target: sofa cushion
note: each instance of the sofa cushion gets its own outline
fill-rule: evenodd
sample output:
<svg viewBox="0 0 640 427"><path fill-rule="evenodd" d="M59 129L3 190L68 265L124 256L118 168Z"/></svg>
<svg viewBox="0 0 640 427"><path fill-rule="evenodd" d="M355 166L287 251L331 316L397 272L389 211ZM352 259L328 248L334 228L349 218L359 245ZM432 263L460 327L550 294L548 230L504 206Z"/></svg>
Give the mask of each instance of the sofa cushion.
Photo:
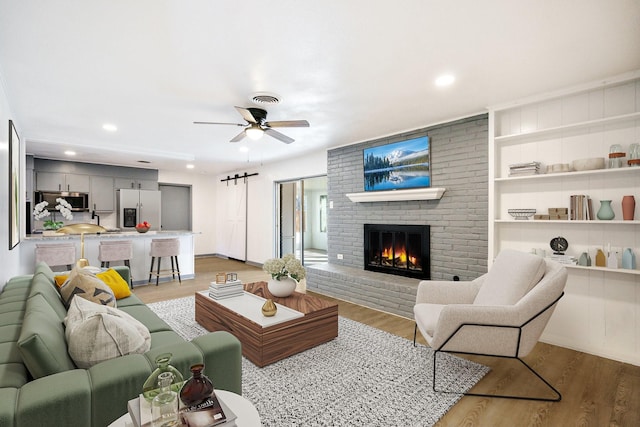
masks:
<svg viewBox="0 0 640 427"><path fill-rule="evenodd" d="M67 347L63 325L58 316L40 293L29 298L18 342L18 347L24 363L31 374L36 379L49 375L73 369L75 367L67 352Z"/></svg>
<svg viewBox="0 0 640 427"><path fill-rule="evenodd" d="M83 368L88 368L103 361L129 354L143 353L149 350L151 342L150 334L146 327L131 316L124 312L115 308L94 303L83 298L76 297L72 299L67 318L65 320L68 351L78 367Z"/></svg>
<svg viewBox="0 0 640 427"><path fill-rule="evenodd" d="M106 285L103 281L98 278L87 268L74 268L65 282L59 289L63 301L68 308L72 299L76 295L93 302L112 307L116 307L116 300L113 292L110 287Z"/></svg>
<svg viewBox="0 0 640 427"><path fill-rule="evenodd" d="M489 271L484 277L484 281L474 301L475 305L514 305L540 281L544 274L546 266L543 258L528 253L511 250L504 250L499 253Z"/></svg>
<svg viewBox="0 0 640 427"><path fill-rule="evenodd" d="M66 315L66 308L56 287L53 285L51 280L44 274L41 273L34 275L29 292L29 298L37 294L42 295L44 299L48 302L51 307L58 315L60 321L62 321Z"/></svg>
<svg viewBox="0 0 640 427"><path fill-rule="evenodd" d="M133 305L131 306L127 306L121 307L121 310L129 314L143 324L151 333L161 331L171 331L172 329L169 325L150 309L144 305Z"/></svg>

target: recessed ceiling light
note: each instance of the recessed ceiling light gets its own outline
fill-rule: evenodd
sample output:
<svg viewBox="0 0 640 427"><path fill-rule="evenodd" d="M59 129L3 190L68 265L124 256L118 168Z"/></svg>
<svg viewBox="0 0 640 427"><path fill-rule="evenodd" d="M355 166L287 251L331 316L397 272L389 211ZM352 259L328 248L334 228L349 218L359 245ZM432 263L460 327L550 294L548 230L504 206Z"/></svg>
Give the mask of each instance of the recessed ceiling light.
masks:
<svg viewBox="0 0 640 427"><path fill-rule="evenodd" d="M245 146L241 146L240 148L239 146L239 151L242 152L247 152L249 151L249 147Z"/></svg>
<svg viewBox="0 0 640 427"><path fill-rule="evenodd" d="M188 164L185 166L189 169L194 169L195 166L192 164Z"/></svg>
<svg viewBox="0 0 640 427"><path fill-rule="evenodd" d="M453 75L447 74L446 75L442 75L438 77L435 81L435 85L439 87L443 87L451 85L455 81L455 77Z"/></svg>
<svg viewBox="0 0 640 427"><path fill-rule="evenodd" d="M117 126L113 124L112 124L107 123L102 126L104 130L111 132L113 132L117 131Z"/></svg>
<svg viewBox="0 0 640 427"><path fill-rule="evenodd" d="M71 156L75 156L76 154L76 152L74 151L68 150L63 153L66 155Z"/></svg>

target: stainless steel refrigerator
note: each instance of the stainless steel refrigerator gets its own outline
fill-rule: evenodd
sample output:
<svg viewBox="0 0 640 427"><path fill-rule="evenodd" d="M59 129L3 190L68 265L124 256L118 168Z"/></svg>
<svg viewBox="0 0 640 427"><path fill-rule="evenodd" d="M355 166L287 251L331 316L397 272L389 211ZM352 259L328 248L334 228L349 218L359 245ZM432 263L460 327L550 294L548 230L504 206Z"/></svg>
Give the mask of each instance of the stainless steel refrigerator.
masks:
<svg viewBox="0 0 640 427"><path fill-rule="evenodd" d="M161 192L152 190L119 189L117 194L118 208L118 225L124 231L130 231L135 229L136 224L146 221L150 224L150 229L158 231L161 229Z"/></svg>

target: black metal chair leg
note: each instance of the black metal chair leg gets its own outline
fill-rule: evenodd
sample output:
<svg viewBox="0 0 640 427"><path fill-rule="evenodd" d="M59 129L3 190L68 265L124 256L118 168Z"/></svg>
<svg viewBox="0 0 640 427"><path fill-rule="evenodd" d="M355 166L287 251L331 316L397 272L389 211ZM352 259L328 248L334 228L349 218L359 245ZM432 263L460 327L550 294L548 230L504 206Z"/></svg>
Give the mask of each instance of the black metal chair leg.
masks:
<svg viewBox="0 0 640 427"><path fill-rule="evenodd" d="M414 347L416 347L417 328L417 322L414 327L414 331L413 342Z"/></svg>
<svg viewBox="0 0 640 427"><path fill-rule="evenodd" d="M178 258L179 257L175 256L175 260L177 273L179 282L181 285L181 278L180 271L178 263Z"/></svg>
<svg viewBox="0 0 640 427"><path fill-rule="evenodd" d="M518 357L503 356L499 356L475 353L463 353L465 354L513 359L517 360L542 381L547 387L550 390L557 396L553 398L549 398L534 396L520 396L510 395L488 394L466 392L446 390L436 390L436 378L437 371L436 366L437 360L437 356L441 351L435 349L433 356L433 388L434 392L440 392L452 394L462 394L466 396L471 396L497 398L502 398L522 400L528 400L552 402L556 402L560 401L562 397L560 392L530 366L525 361Z"/></svg>
<svg viewBox="0 0 640 427"><path fill-rule="evenodd" d="M172 279L173 280L175 280L175 273L174 260L174 256L170 256L171 263Z"/></svg>
<svg viewBox="0 0 640 427"><path fill-rule="evenodd" d="M158 257L157 273L156 280L156 286L158 286L159 282L160 273L161 263L161 257Z"/></svg>
<svg viewBox="0 0 640 427"><path fill-rule="evenodd" d="M130 289L133 289L133 279L131 274L130 261L128 260L124 260L124 265L129 268L129 272L130 278L129 283Z"/></svg>
<svg viewBox="0 0 640 427"><path fill-rule="evenodd" d="M153 275L153 270L155 259L155 257L152 257L151 260L150 272L149 273L148 283L151 283L152 273Z"/></svg>

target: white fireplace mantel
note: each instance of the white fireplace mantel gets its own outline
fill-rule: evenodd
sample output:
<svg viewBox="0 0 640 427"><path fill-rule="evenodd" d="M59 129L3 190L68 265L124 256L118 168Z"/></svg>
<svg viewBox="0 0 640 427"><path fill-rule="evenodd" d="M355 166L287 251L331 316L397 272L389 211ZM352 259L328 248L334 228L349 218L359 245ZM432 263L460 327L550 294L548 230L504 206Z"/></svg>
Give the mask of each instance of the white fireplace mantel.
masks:
<svg viewBox="0 0 640 427"><path fill-rule="evenodd" d="M351 201L356 203L361 202L394 201L421 200L434 200L442 198L442 197L446 190L445 188L420 188L418 189L397 190L383 191L378 191L355 193L347 193L346 195Z"/></svg>

